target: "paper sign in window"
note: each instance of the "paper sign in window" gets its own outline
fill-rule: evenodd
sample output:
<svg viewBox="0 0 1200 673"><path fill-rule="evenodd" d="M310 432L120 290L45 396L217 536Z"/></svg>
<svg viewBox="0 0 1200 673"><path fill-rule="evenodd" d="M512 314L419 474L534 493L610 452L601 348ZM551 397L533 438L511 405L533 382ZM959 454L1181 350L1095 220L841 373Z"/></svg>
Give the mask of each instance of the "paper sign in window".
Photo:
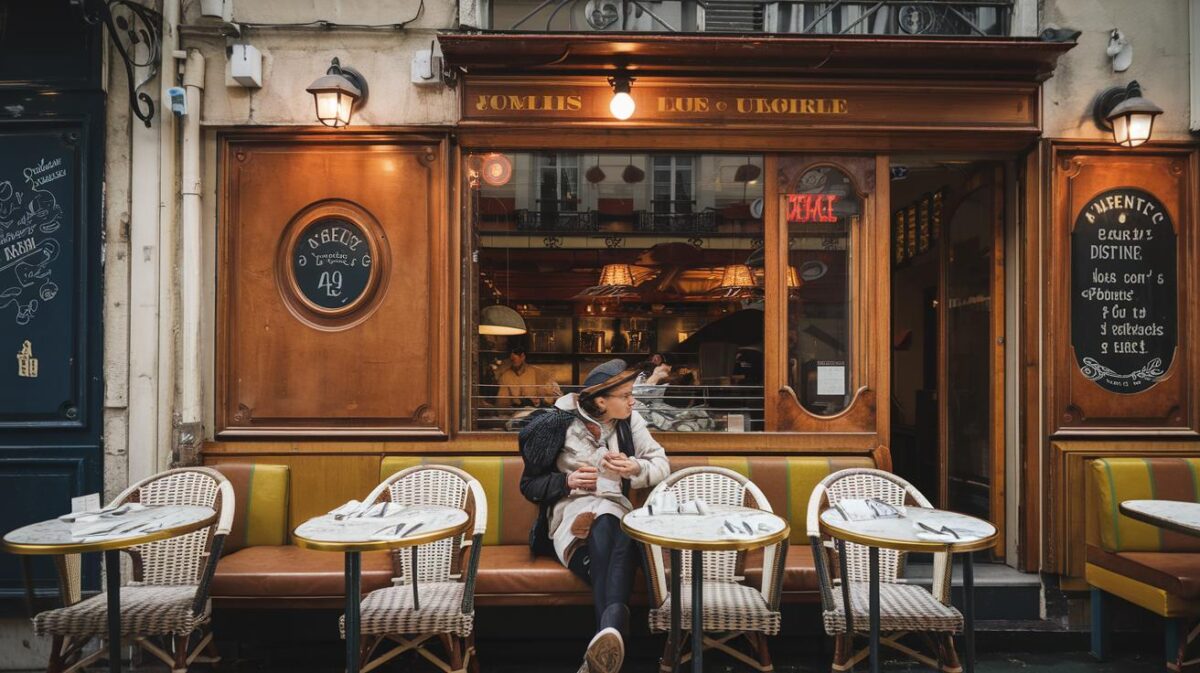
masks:
<svg viewBox="0 0 1200 673"><path fill-rule="evenodd" d="M841 365L819 365L817 368L817 395L845 395L845 367Z"/></svg>

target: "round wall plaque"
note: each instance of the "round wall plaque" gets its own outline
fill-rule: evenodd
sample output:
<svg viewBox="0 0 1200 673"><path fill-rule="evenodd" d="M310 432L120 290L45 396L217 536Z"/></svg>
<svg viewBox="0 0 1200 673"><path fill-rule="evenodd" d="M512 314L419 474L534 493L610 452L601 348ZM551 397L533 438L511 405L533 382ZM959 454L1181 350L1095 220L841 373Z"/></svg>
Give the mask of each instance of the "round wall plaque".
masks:
<svg viewBox="0 0 1200 673"><path fill-rule="evenodd" d="M354 304L361 298L368 287L373 271L373 261L367 233L356 224L342 218L326 218L310 224L294 243L291 256L292 270L300 293L317 309L338 310Z"/></svg>
<svg viewBox="0 0 1200 673"><path fill-rule="evenodd" d="M296 317L320 329L342 329L365 319L378 302L388 267L387 245L381 227L370 214L355 204L337 200L316 203L301 211L288 226L280 244L276 267L282 297Z"/></svg>
<svg viewBox="0 0 1200 673"><path fill-rule="evenodd" d="M1072 276L1071 337L1078 366L1085 377L1111 392L1130 394L1146 391L1166 375L1173 361L1177 345L1177 237L1167 210L1155 196L1140 189L1126 187L1105 191L1087 202L1078 214L1072 234L1071 271Z"/></svg>

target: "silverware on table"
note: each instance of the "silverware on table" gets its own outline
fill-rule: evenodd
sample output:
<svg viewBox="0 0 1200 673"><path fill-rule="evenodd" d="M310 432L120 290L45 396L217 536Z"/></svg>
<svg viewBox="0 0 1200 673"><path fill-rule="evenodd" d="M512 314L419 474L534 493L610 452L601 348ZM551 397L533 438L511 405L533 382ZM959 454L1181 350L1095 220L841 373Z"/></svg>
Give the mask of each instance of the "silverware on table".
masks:
<svg viewBox="0 0 1200 673"><path fill-rule="evenodd" d="M728 531L732 533L737 534L738 532L727 519L723 521L724 526Z"/></svg>
<svg viewBox="0 0 1200 673"><path fill-rule="evenodd" d="M747 534L753 534L753 530L746 521L742 521L741 523Z"/></svg>
<svg viewBox="0 0 1200 673"><path fill-rule="evenodd" d="M418 522L413 526L406 531L401 537L407 537L410 535L423 525L423 522Z"/></svg>

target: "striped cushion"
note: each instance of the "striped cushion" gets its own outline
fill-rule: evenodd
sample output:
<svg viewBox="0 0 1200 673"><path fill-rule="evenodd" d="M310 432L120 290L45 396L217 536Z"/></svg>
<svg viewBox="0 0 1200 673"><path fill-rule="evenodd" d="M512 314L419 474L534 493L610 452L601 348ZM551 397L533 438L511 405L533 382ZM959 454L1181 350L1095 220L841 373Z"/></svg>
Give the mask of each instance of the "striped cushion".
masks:
<svg viewBox="0 0 1200 673"><path fill-rule="evenodd" d="M245 547L262 545L273 546L286 545L288 541L289 470L288 466L253 463L227 463L212 466L223 474L232 484L235 496L235 512L232 527L223 547L223 553L231 553Z"/></svg>
<svg viewBox="0 0 1200 673"><path fill-rule="evenodd" d="M1159 499L1189 501L1200 501L1200 458L1161 458L1104 458L1091 461L1094 522L1098 527L1101 547L1110 552L1174 551L1200 551L1200 538L1167 531L1159 527L1136 521L1119 513L1119 503L1132 499Z"/></svg>

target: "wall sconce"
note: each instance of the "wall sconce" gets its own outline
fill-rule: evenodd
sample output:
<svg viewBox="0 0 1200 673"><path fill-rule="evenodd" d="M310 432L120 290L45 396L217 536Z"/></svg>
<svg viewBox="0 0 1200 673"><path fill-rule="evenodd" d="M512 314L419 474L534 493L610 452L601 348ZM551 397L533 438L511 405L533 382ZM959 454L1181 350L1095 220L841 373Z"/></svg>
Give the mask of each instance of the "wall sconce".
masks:
<svg viewBox="0 0 1200 673"><path fill-rule="evenodd" d="M1094 109L1094 119L1099 128L1112 131L1115 143L1124 147L1137 147L1150 139L1154 120L1163 110L1143 96L1139 83L1132 80L1126 87L1113 87L1102 93L1097 100Z"/></svg>
<svg viewBox="0 0 1200 673"><path fill-rule="evenodd" d="M630 94L633 78L623 74L608 78L608 82L613 90L614 94L610 102L610 111L615 118L622 121L631 118L636 108L635 102Z"/></svg>
<svg viewBox="0 0 1200 673"><path fill-rule="evenodd" d="M339 58L334 57L325 75L314 81L306 90L314 96L318 120L323 124L335 128L340 128L349 125L354 107L365 105L368 95L367 83L364 77L353 68L340 66Z"/></svg>

